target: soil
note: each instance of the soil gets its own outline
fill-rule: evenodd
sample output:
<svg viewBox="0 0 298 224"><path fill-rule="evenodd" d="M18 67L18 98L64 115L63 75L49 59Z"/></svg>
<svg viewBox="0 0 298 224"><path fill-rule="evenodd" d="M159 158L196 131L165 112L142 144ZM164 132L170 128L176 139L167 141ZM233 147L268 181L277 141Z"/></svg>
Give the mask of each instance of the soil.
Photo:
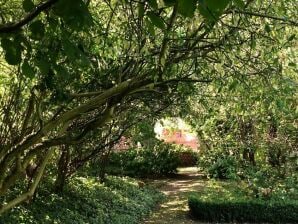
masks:
<svg viewBox="0 0 298 224"><path fill-rule="evenodd" d="M203 223L194 220L189 216L188 202L187 200L190 193L195 191L199 191L203 188L206 181L203 175L198 173L197 167L189 167L187 168L181 168L178 170L178 174L170 178L159 179L151 180L146 180L145 183L152 185L157 188L166 195L166 199L151 215L148 219L143 222L143 224L186 224Z"/></svg>

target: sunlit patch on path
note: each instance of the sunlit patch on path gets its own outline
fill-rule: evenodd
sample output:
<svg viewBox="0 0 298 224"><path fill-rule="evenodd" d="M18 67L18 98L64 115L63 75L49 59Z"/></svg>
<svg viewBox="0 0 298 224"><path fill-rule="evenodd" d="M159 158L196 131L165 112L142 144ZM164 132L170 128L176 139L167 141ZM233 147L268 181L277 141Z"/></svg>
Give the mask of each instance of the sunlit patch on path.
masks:
<svg viewBox="0 0 298 224"><path fill-rule="evenodd" d="M187 200L189 193L194 191L198 191L203 188L205 182L200 174L199 175L195 167L191 167L189 168L183 168L179 169L178 175L173 178L153 180L149 183L159 188L167 197L164 203L161 204L156 210L143 224L187 224L200 223L197 221L192 220L189 216L188 209Z"/></svg>

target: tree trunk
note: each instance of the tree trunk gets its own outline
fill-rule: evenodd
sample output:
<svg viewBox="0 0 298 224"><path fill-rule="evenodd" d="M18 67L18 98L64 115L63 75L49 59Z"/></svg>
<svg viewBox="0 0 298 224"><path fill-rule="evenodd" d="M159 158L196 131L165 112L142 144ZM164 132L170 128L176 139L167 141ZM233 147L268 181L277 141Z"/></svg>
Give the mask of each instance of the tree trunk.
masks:
<svg viewBox="0 0 298 224"><path fill-rule="evenodd" d="M243 153L242 152L243 159L244 161L248 161L251 165L255 166L256 164L255 157L254 140L255 134L254 123L252 119L250 119L245 121L241 120L240 121L240 137L242 142L244 146Z"/></svg>
<svg viewBox="0 0 298 224"><path fill-rule="evenodd" d="M254 166L256 165L255 156L254 150L251 149L249 152L249 159L250 163Z"/></svg>
<svg viewBox="0 0 298 224"><path fill-rule="evenodd" d="M280 148L276 145L276 141L278 136L278 128L276 120L273 115L274 114L270 114L269 126L268 133L268 160L269 164L273 167L280 167L281 165L280 161L281 159L282 153Z"/></svg>
<svg viewBox="0 0 298 224"><path fill-rule="evenodd" d="M59 193L63 191L67 179L67 175L70 158L70 153L69 146L62 146L61 148L62 150L60 158L58 162L58 166L57 177L55 181L54 187L54 191L57 193Z"/></svg>
<svg viewBox="0 0 298 224"><path fill-rule="evenodd" d="M101 157L100 160L99 178L101 183L103 183L105 181L106 169L107 166L109 162L109 158L111 150L112 149L108 149L107 152L104 152Z"/></svg>

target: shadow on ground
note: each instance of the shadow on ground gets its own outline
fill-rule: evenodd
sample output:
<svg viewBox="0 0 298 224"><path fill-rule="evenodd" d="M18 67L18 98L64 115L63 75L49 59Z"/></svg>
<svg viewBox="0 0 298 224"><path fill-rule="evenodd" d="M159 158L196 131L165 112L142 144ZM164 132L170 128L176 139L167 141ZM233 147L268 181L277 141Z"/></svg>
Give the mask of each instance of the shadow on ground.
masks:
<svg viewBox="0 0 298 224"><path fill-rule="evenodd" d="M156 187L165 194L167 198L156 210L148 219L143 222L143 224L185 224L202 223L197 221L192 220L189 216L187 201L188 195L192 192L201 190L204 186L205 178L199 174L196 167L180 168L178 174L170 178L164 179L151 180L147 180L146 182Z"/></svg>

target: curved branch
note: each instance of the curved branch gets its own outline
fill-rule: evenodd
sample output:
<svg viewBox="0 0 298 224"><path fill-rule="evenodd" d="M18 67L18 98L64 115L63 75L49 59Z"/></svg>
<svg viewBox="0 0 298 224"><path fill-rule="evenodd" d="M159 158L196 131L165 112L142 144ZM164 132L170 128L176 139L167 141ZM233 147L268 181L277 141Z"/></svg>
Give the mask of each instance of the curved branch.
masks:
<svg viewBox="0 0 298 224"><path fill-rule="evenodd" d="M28 200L29 199L33 196L38 185L42 177L46 166L54 151L54 149L49 149L46 153L46 154L42 163L35 175L34 178L34 180L29 189L29 190L16 198L10 201L6 204L1 205L0 208L0 215L6 211L23 202Z"/></svg>
<svg viewBox="0 0 298 224"><path fill-rule="evenodd" d="M264 14L255 12L239 10L234 10L233 12L240 14L248 15L249 16L253 16L257 17L266 18L270 19L284 22L294 26L298 26L298 22L284 18L271 15Z"/></svg>
<svg viewBox="0 0 298 224"><path fill-rule="evenodd" d="M162 42L159 58L159 68L161 73L164 69L166 60L166 56L168 45L169 45L169 41L168 37L170 32L173 27L177 15L178 7L176 3L173 9L173 11L170 18L170 21L166 30L164 34L164 38ZM162 77L159 77L160 78L162 79ZM161 76L161 74L159 75Z"/></svg>
<svg viewBox="0 0 298 224"><path fill-rule="evenodd" d="M37 5L33 10L23 17L20 21L4 24L0 25L0 33L10 33L15 31L27 24L35 18L42 12L48 9L60 0L48 0Z"/></svg>
<svg viewBox="0 0 298 224"><path fill-rule="evenodd" d="M210 79L199 79L183 78L177 78L175 79L171 79L160 82L155 85L157 86L162 85L170 83L176 83L180 82L189 83L210 83L214 80Z"/></svg>

